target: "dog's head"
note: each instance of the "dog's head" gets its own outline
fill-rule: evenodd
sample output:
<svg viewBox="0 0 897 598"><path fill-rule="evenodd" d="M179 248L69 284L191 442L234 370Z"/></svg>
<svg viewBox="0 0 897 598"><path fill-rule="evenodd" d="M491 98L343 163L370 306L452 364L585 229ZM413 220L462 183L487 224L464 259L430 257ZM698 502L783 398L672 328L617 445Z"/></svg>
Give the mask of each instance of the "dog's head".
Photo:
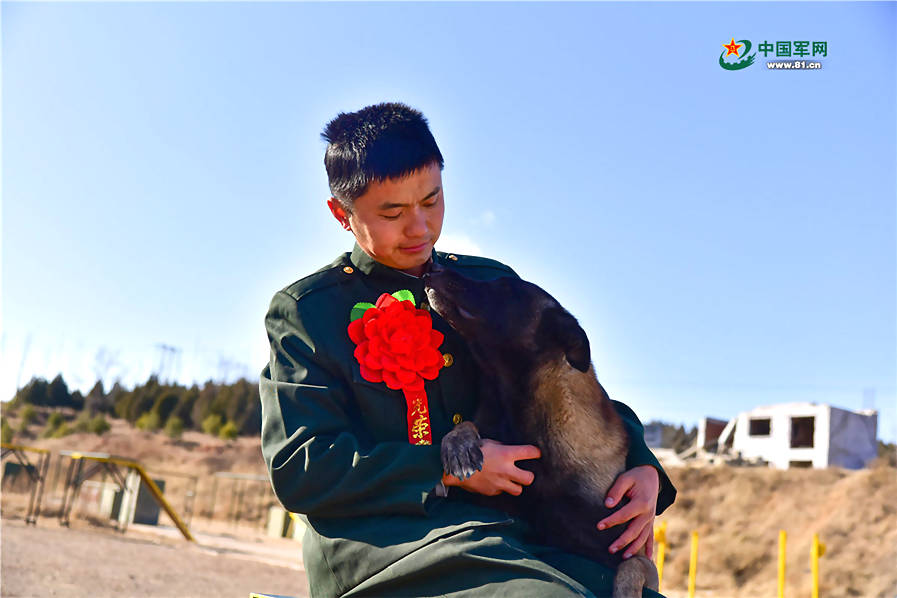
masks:
<svg viewBox="0 0 897 598"><path fill-rule="evenodd" d="M495 366L505 363L514 363L516 371L526 371L562 353L570 365L583 372L589 371L591 357L587 336L574 317L565 310L554 298L534 284L512 277L504 277L489 281L477 281L469 279L450 269L437 267L424 276L425 290L431 307L467 340L475 354Z"/></svg>

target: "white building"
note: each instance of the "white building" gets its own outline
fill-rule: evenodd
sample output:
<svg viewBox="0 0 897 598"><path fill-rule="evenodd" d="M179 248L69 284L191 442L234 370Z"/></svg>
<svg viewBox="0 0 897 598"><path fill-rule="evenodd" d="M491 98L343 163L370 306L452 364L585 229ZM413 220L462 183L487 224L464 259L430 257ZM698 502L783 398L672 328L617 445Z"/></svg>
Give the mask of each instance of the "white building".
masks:
<svg viewBox="0 0 897 598"><path fill-rule="evenodd" d="M777 468L802 467L824 468L830 466L858 469L877 456L877 412L873 410L850 411L825 404L807 403L790 403L760 407L740 414L728 424L719 436L719 446L730 445L731 450L748 459L761 458Z"/></svg>

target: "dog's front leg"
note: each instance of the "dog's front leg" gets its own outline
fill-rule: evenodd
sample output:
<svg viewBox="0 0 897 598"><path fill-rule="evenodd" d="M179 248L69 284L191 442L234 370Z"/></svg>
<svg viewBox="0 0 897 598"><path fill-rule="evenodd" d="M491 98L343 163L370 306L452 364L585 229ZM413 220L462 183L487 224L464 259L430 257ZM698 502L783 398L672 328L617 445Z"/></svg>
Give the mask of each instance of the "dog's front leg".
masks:
<svg viewBox="0 0 897 598"><path fill-rule="evenodd" d="M483 454L481 448L482 441L475 425L468 420L459 424L442 439L441 446L441 455L444 472L463 480L468 478L483 468Z"/></svg>

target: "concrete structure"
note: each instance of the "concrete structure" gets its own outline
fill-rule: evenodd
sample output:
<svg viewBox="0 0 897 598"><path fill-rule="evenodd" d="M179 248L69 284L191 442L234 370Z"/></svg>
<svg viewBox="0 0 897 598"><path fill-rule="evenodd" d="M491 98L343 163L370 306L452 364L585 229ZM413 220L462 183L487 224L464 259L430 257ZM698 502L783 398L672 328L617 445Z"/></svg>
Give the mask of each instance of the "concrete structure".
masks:
<svg viewBox="0 0 897 598"><path fill-rule="evenodd" d="M877 412L873 410L850 411L825 404L807 403L790 403L761 407L742 413L728 423L719 436L719 447L731 446L731 451L746 459L762 459L779 469L794 467L824 468L830 466L858 469L877 456Z"/></svg>
<svg viewBox="0 0 897 598"><path fill-rule="evenodd" d="M123 529L132 523L151 525L158 525L159 516L161 511L159 504L153 497L148 487L142 481L136 471L130 470L126 477L126 489L124 493L116 489L111 492L105 502L110 504L112 517L116 518ZM165 482L161 479L153 479L160 490L164 492Z"/></svg>
<svg viewBox="0 0 897 598"><path fill-rule="evenodd" d="M725 429L728 423L726 420L708 417L704 417L698 422L696 444L699 450L705 450L715 446L720 435Z"/></svg>
<svg viewBox="0 0 897 598"><path fill-rule="evenodd" d="M273 505L269 507L266 532L269 537L282 538L291 538L298 541L302 540L306 528L306 524L300 516L288 512L279 505Z"/></svg>

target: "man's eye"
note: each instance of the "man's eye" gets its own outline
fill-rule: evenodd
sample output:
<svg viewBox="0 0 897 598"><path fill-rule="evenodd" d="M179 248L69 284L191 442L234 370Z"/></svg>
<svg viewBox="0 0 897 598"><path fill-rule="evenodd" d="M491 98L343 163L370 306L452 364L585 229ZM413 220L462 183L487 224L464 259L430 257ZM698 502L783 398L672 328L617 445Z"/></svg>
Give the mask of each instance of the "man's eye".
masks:
<svg viewBox="0 0 897 598"><path fill-rule="evenodd" d="M395 220L399 218L400 214L391 215L383 214L382 217L388 220Z"/></svg>
<svg viewBox="0 0 897 598"><path fill-rule="evenodd" d="M433 202L422 204L423 206L428 208L436 206L438 202L434 200Z"/></svg>

